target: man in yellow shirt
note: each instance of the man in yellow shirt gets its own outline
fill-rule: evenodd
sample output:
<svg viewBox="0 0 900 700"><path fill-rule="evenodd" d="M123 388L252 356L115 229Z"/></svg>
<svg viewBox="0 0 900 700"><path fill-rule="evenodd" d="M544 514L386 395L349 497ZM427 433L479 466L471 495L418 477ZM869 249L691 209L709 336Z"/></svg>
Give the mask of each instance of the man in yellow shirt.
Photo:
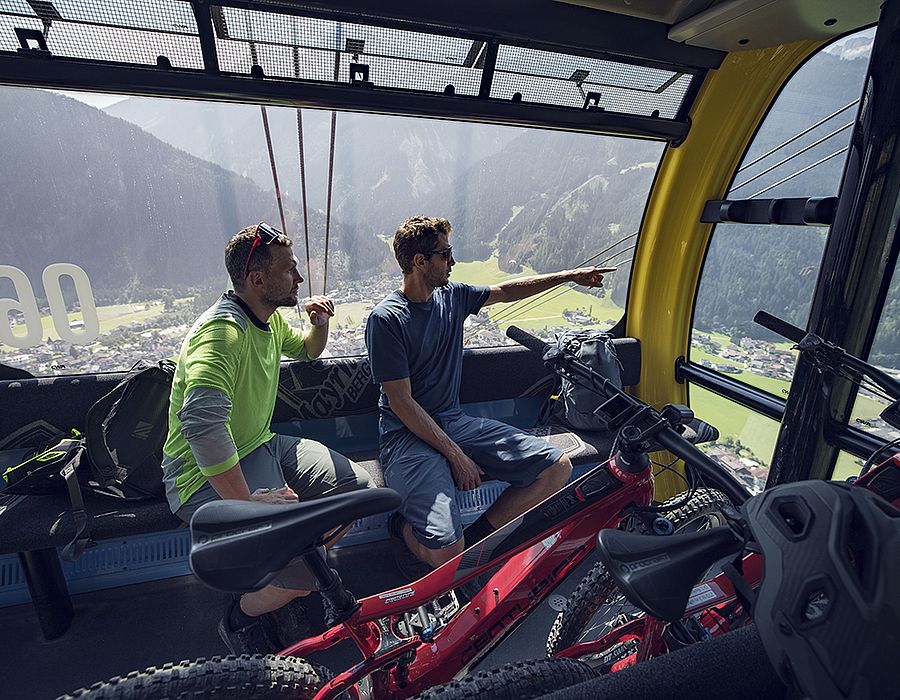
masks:
<svg viewBox="0 0 900 700"><path fill-rule="evenodd" d="M290 239L264 222L241 230L226 245L225 264L235 290L224 295L193 324L181 347L171 393L168 436L163 452L164 481L171 510L186 522L202 504L221 498L286 504L372 486L369 475L356 464L317 442L293 436L273 434L269 428L274 410L282 355L307 362L320 356L325 347L334 306L326 296L314 296L303 303L313 325L305 336L291 328L276 309L299 304L300 275ZM300 601L313 587L314 581L300 559L287 566L267 588L232 599L219 626L220 635L232 653L271 653L292 642L307 626Z"/></svg>

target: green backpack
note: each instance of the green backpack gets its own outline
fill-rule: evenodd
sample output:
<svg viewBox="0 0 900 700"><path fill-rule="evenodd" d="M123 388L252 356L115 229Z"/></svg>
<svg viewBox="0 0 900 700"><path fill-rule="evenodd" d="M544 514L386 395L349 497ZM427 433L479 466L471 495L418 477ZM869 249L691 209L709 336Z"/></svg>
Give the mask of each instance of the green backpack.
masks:
<svg viewBox="0 0 900 700"><path fill-rule="evenodd" d="M66 486L62 468L80 456L83 446L82 434L73 428L69 433L65 433L55 436L40 447L26 455L23 461L4 470L1 476L3 480L2 493L28 495L43 495L65 491Z"/></svg>

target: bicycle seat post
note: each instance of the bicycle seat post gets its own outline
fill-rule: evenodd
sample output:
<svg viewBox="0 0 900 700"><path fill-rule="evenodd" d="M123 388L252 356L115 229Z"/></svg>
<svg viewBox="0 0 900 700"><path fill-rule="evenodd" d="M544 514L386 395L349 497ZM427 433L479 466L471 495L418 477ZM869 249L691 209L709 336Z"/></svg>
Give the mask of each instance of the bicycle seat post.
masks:
<svg viewBox="0 0 900 700"><path fill-rule="evenodd" d="M316 580L317 589L327 603L325 607L326 623L330 626L349 618L360 605L353 595L345 588L338 572L330 567L318 550L315 549L302 555L305 563Z"/></svg>

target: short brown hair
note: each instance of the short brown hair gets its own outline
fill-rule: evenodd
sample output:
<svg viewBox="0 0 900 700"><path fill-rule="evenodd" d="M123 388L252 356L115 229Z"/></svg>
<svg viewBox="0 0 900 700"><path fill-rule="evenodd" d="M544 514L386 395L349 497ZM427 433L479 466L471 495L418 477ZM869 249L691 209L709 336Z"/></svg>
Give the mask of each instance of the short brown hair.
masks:
<svg viewBox="0 0 900 700"><path fill-rule="evenodd" d="M408 219L396 230L393 240L393 248L395 256L403 272L408 273L412 271L413 267L412 261L415 254L420 253L426 254L432 252L436 245L440 234L451 235L451 224L447 219L434 217L416 216Z"/></svg>
<svg viewBox="0 0 900 700"><path fill-rule="evenodd" d="M225 266L231 280L236 289L243 288L245 279L244 274L250 252L257 234L257 225L252 225L243 229L232 237L228 242L225 249ZM253 251L247 273L258 270L268 271L272 262L272 256L270 250L270 245L275 244L285 246L292 246L292 240L282 233L268 245L257 245Z"/></svg>

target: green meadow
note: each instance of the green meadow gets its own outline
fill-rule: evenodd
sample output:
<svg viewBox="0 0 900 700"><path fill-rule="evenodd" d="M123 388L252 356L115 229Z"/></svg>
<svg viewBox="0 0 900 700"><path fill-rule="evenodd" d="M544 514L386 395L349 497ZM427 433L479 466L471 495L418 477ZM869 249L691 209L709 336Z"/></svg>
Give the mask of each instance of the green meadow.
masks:
<svg viewBox="0 0 900 700"><path fill-rule="evenodd" d="M622 316L624 309L614 303L607 297L602 299L562 284L561 286L532 299L510 304L499 304L488 308L489 316L503 329L512 324L533 331L568 325L563 315L564 310L580 310L591 315L598 325L609 327ZM459 262L454 266L451 276L452 280L469 284L491 285L516 277L537 274L533 269L525 267L520 274L512 275L499 269L497 257L493 256L485 261Z"/></svg>

